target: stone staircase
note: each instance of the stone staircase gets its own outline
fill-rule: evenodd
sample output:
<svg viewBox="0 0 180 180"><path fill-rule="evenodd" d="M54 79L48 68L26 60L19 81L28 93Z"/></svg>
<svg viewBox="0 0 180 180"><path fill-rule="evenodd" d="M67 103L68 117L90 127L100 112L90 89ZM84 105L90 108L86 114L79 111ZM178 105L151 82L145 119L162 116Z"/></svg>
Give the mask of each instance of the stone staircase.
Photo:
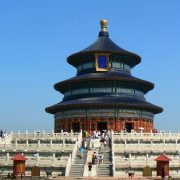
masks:
<svg viewBox="0 0 180 180"><path fill-rule="evenodd" d="M97 175L101 177L113 176L112 175L112 165L110 164L111 165L107 164L100 164L98 167L98 174Z"/></svg>
<svg viewBox="0 0 180 180"><path fill-rule="evenodd" d="M99 153L103 153L103 164L99 164L98 167L97 175L100 176L112 176L113 173L112 168L112 158L110 144L110 139L109 141L105 147L103 148L99 148Z"/></svg>
<svg viewBox="0 0 180 180"><path fill-rule="evenodd" d="M83 158L81 158L80 153L81 152L77 151L76 156L74 162L71 166L69 176L78 177L82 177L84 172L84 165L86 164L87 154L87 150L85 150L83 156Z"/></svg>

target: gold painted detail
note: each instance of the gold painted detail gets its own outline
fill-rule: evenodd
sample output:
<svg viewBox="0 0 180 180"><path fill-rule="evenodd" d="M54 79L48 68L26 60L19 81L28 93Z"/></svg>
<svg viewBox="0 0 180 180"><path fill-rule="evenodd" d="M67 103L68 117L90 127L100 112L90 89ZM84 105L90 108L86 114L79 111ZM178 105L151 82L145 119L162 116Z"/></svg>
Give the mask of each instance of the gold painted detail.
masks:
<svg viewBox="0 0 180 180"><path fill-rule="evenodd" d="M101 31L106 32L107 30L107 25L108 21L105 19L104 19L100 21L101 27Z"/></svg>
<svg viewBox="0 0 180 180"><path fill-rule="evenodd" d="M96 71L108 71L110 67L109 54L110 53L97 53L95 54L95 58L96 64L95 62L96 66ZM100 56L105 56L106 58L106 67L105 68L99 67L98 58Z"/></svg>

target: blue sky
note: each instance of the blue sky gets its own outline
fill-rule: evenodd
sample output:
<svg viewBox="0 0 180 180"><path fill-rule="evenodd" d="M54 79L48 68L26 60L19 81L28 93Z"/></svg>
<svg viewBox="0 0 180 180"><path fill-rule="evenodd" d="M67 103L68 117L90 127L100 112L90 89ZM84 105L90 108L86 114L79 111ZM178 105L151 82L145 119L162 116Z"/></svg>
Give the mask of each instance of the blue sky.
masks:
<svg viewBox="0 0 180 180"><path fill-rule="evenodd" d="M99 20L105 18L108 20L108 29L111 39L121 47L138 54L142 57L142 62L132 70L132 74L137 77L147 80L155 84L155 88L146 95L146 99L150 102L164 108L164 112L155 116L155 126L159 129L171 129L173 132L180 128L180 92L180 23L180 1L156 0L147 1L141 0L114 0L110 1L94 0L89 1L79 0L75 1L63 0L62 1L56 0L51 1L44 0L8 1L0 1L0 128L17 131L18 130L25 131L27 128L30 132L34 129L40 130L44 129L50 131L54 125L53 115L46 113L44 109L49 106L61 101L63 96L52 88L55 83L66 79L75 76L76 70L66 62L66 58L71 54L85 48L96 40L100 29Z"/></svg>

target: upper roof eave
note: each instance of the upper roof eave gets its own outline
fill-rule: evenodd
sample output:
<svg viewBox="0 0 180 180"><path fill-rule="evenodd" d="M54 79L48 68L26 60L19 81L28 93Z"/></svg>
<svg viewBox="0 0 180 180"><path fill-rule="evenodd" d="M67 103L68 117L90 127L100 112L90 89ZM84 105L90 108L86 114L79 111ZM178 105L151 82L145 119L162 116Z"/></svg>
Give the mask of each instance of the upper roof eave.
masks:
<svg viewBox="0 0 180 180"><path fill-rule="evenodd" d="M72 64L73 66L74 62L73 62L76 57L87 54L100 53L113 53L121 55L126 55L131 57L133 58L129 61L129 65L130 63L132 67L140 63L141 61L141 57L138 55L129 51L125 50L124 49L120 47L115 43L107 36L100 36L96 41L86 48L78 52L71 55L67 58L68 63Z"/></svg>
<svg viewBox="0 0 180 180"><path fill-rule="evenodd" d="M68 63L73 65L73 62L72 61L79 56L84 55L99 53L113 53L121 55L130 55L135 58L136 58L136 62L132 62L131 60L131 67L133 67L141 62L141 57L135 54L130 52L126 53L122 52L124 53L116 51L108 51L96 50L92 50L94 51L90 51L80 52L82 51L73 54L68 57L67 60Z"/></svg>

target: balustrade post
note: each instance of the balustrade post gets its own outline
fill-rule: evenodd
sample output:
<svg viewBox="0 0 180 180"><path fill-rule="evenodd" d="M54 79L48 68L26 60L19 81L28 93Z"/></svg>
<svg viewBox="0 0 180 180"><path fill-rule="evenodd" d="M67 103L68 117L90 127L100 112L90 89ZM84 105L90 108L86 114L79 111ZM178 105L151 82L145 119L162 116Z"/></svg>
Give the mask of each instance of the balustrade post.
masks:
<svg viewBox="0 0 180 180"><path fill-rule="evenodd" d="M52 149L52 140L50 140L49 149L50 152Z"/></svg>
<svg viewBox="0 0 180 180"><path fill-rule="evenodd" d="M62 142L63 143L62 145L64 148L65 144L65 139L63 139Z"/></svg>
<svg viewBox="0 0 180 180"><path fill-rule="evenodd" d="M153 134L152 129L150 133L150 138L153 139Z"/></svg>
<svg viewBox="0 0 180 180"><path fill-rule="evenodd" d="M54 166L55 157L55 153L53 153L52 158L52 166Z"/></svg>
<svg viewBox="0 0 180 180"><path fill-rule="evenodd" d="M178 149L178 139L175 140L175 146L177 152Z"/></svg>
<svg viewBox="0 0 180 180"><path fill-rule="evenodd" d="M15 151L17 150L17 140L15 140L14 152Z"/></svg>
<svg viewBox="0 0 180 180"><path fill-rule="evenodd" d="M26 144L25 151L29 150L28 149L28 139L26 139Z"/></svg>
<svg viewBox="0 0 180 180"><path fill-rule="evenodd" d="M71 129L70 136L72 139L73 135L73 129Z"/></svg>
<svg viewBox="0 0 180 180"><path fill-rule="evenodd" d="M70 171L71 164L71 160L72 156L71 158L71 153L70 153L66 167L65 172L65 176L68 176Z"/></svg>
<svg viewBox="0 0 180 180"><path fill-rule="evenodd" d="M148 165L148 161L149 157L147 153L146 155L146 167Z"/></svg>
<svg viewBox="0 0 180 180"><path fill-rule="evenodd" d="M123 130L121 130L120 135L121 140L123 135Z"/></svg>
<svg viewBox="0 0 180 180"><path fill-rule="evenodd" d="M126 143L127 143L125 138L124 143L124 151L126 151Z"/></svg>
<svg viewBox="0 0 180 180"><path fill-rule="evenodd" d="M5 148L1 151L6 151L6 140L3 147Z"/></svg>
<svg viewBox="0 0 180 180"><path fill-rule="evenodd" d="M42 132L42 136L44 139L45 134L45 130L43 130Z"/></svg>
<svg viewBox="0 0 180 180"><path fill-rule="evenodd" d="M34 139L36 136L36 131L34 129L33 134Z"/></svg>
<svg viewBox="0 0 180 180"><path fill-rule="evenodd" d="M131 131L130 136L131 138L131 140L134 134L132 130Z"/></svg>
<svg viewBox="0 0 180 180"><path fill-rule="evenodd" d="M38 144L37 151L39 151L40 147L40 140L38 140Z"/></svg>
<svg viewBox="0 0 180 180"><path fill-rule="evenodd" d="M163 134L161 130L160 131L160 136L162 140L163 138Z"/></svg>
<svg viewBox="0 0 180 180"><path fill-rule="evenodd" d="M6 153L6 163L8 166L9 163L9 158L10 160L9 156L9 153Z"/></svg>
<svg viewBox="0 0 180 180"><path fill-rule="evenodd" d="M39 153L37 153L36 156L36 166L39 166Z"/></svg>
<svg viewBox="0 0 180 180"><path fill-rule="evenodd" d="M137 149L139 153L139 148L140 140L138 138Z"/></svg>
<svg viewBox="0 0 180 180"><path fill-rule="evenodd" d="M60 135L62 139L63 135L63 130L61 130L61 135Z"/></svg>
<svg viewBox="0 0 180 180"><path fill-rule="evenodd" d="M132 156L131 158L131 152L129 155L129 167L131 167L131 160Z"/></svg>
<svg viewBox="0 0 180 180"><path fill-rule="evenodd" d="M153 152L153 139L151 139L151 152Z"/></svg>
<svg viewBox="0 0 180 180"><path fill-rule="evenodd" d="M163 139L163 150L165 153L165 139Z"/></svg>
<svg viewBox="0 0 180 180"><path fill-rule="evenodd" d="M171 131L169 129L168 134L169 132L169 137L171 137Z"/></svg>
<svg viewBox="0 0 180 180"><path fill-rule="evenodd" d="M53 138L54 136L54 130L52 130L51 135Z"/></svg>
<svg viewBox="0 0 180 180"><path fill-rule="evenodd" d="M18 135L17 135L19 139L20 135L20 130L18 130Z"/></svg>
<svg viewBox="0 0 180 180"><path fill-rule="evenodd" d="M28 132L26 129L25 134L26 139L27 138Z"/></svg>

